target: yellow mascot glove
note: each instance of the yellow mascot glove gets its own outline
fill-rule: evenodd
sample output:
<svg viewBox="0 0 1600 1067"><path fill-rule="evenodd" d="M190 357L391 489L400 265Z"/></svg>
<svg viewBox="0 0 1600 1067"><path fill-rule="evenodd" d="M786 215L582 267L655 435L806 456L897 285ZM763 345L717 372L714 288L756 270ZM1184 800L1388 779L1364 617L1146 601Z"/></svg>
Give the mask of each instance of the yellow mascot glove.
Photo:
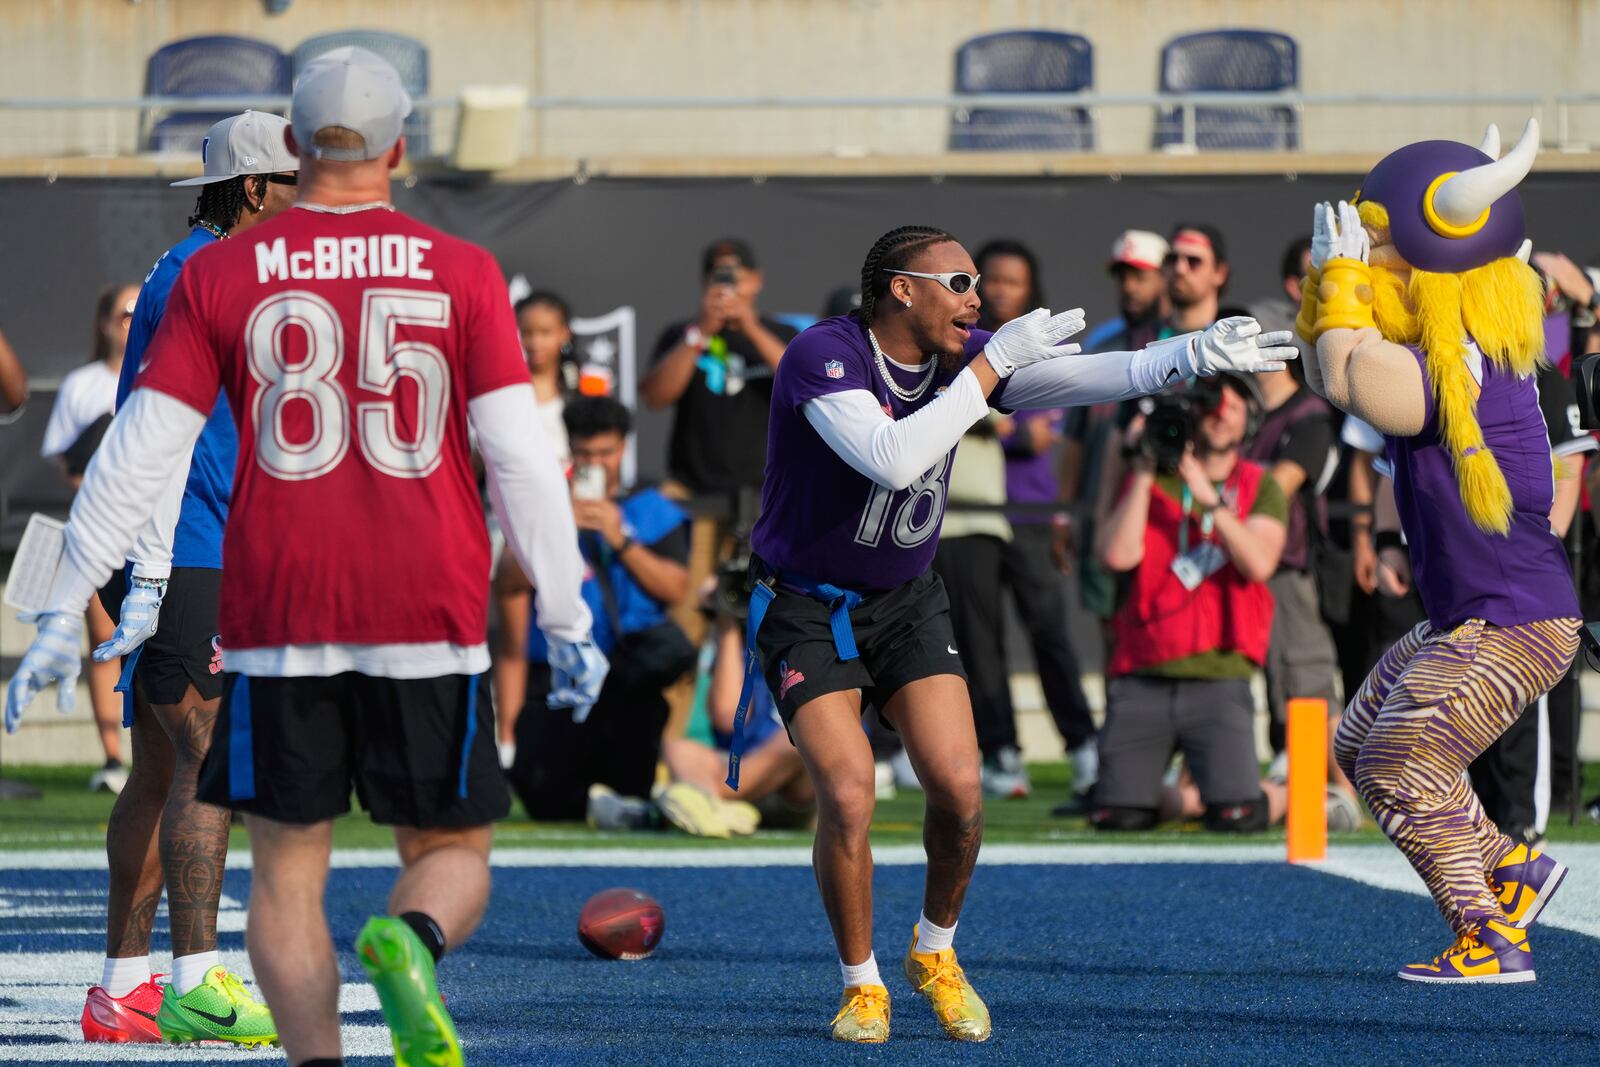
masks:
<svg viewBox="0 0 1600 1067"><path fill-rule="evenodd" d="M1309 267L1307 276L1301 280L1302 302L1299 313L1295 321L1295 330L1300 338L1309 343L1314 343L1313 333L1317 319L1318 309L1318 290L1321 274L1317 267Z"/></svg>
<svg viewBox="0 0 1600 1067"><path fill-rule="evenodd" d="M1319 303L1311 338L1314 342L1330 329L1359 329L1376 327L1373 308L1373 293L1370 267L1362 261L1348 258L1336 258L1326 262L1323 266L1317 292Z"/></svg>

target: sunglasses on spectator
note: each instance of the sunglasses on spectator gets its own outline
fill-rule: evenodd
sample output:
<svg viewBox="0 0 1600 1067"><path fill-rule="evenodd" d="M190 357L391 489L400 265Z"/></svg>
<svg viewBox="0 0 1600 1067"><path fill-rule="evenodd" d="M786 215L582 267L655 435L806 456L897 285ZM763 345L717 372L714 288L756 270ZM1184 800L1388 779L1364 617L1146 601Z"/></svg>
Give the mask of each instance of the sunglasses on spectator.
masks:
<svg viewBox="0 0 1600 1067"><path fill-rule="evenodd" d="M294 186L298 186L298 173L291 172L283 174L272 174L267 176L267 181L271 184Z"/></svg>
<svg viewBox="0 0 1600 1067"><path fill-rule="evenodd" d="M977 284L981 275L964 272L928 273L884 268L886 273L934 280L953 293L963 295L972 290Z"/></svg>
<svg viewBox="0 0 1600 1067"><path fill-rule="evenodd" d="M1164 259L1164 266L1175 267L1180 260L1191 270L1198 270L1205 262L1205 258L1199 255L1191 254L1169 253Z"/></svg>

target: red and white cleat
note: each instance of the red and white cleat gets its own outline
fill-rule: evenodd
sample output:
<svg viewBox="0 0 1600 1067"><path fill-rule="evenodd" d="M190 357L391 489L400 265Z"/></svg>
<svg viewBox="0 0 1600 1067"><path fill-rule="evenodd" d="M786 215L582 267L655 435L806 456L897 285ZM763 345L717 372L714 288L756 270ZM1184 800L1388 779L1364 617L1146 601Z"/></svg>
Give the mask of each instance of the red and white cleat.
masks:
<svg viewBox="0 0 1600 1067"><path fill-rule="evenodd" d="M89 1042L106 1043L162 1043L162 1036L156 1020L165 988L156 981L163 976L156 975L121 998L113 998L103 987L95 986L89 989L81 1020L84 1039Z"/></svg>

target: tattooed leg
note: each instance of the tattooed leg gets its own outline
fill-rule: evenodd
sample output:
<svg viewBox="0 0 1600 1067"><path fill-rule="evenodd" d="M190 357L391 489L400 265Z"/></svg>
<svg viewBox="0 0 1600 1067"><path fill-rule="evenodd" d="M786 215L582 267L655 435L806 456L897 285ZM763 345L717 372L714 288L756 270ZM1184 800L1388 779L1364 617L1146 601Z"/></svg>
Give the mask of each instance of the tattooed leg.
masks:
<svg viewBox="0 0 1600 1067"><path fill-rule="evenodd" d="M137 707L132 733L132 762L127 783L115 802L108 821L106 846L110 878L107 912L106 956L113 958L127 958L148 955L153 921L163 889L163 873L157 841L158 829L173 773L173 746L148 706L141 701Z"/></svg>
<svg viewBox="0 0 1600 1067"><path fill-rule="evenodd" d="M890 699L886 712L900 734L909 757L926 792L924 843L928 858L923 910L929 921L945 927L957 922L973 871L982 838L983 818L979 752L967 684L955 675L938 675L907 684Z"/></svg>
<svg viewBox="0 0 1600 1067"><path fill-rule="evenodd" d="M154 706L171 742L175 756L172 782L161 824L160 849L168 892L168 903L174 956L187 956L216 948L216 913L222 888L231 816L229 810L196 800L198 776L210 743L221 699L204 701L191 685L178 704Z"/></svg>

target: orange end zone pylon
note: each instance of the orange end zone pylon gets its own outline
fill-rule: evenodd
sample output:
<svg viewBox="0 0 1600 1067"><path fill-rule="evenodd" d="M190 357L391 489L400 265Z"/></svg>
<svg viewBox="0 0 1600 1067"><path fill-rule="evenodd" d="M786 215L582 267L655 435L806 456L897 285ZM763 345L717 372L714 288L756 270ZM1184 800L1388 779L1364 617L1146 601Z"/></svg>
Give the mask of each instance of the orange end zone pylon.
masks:
<svg viewBox="0 0 1600 1067"><path fill-rule="evenodd" d="M1327 820L1326 815L1328 706L1323 699L1294 698L1287 703L1288 795L1286 823L1287 859L1291 863L1323 860L1326 856L1327 838Z"/></svg>

